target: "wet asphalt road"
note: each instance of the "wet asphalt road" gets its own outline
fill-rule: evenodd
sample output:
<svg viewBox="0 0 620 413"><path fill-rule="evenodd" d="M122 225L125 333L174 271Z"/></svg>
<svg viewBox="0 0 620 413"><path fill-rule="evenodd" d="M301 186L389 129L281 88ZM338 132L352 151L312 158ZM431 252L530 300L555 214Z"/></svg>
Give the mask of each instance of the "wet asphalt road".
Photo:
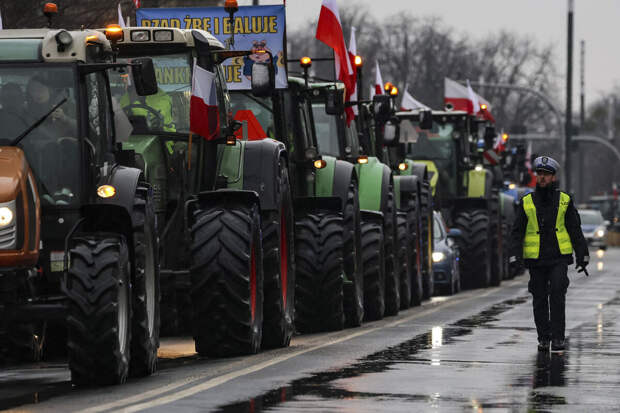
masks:
<svg viewBox="0 0 620 413"><path fill-rule="evenodd" d="M295 337L290 348L264 352L255 356L213 360L199 359L193 354L193 342L188 339L166 339L162 342L160 371L152 377L130 381L127 385L95 389L73 389L68 382L69 374L63 363L43 363L0 370L0 408L14 408L21 411L140 411L181 412L208 411L231 412L288 411L400 412L423 411L573 411L577 412L616 411L620 410L620 395L616 390L620 383L620 249L611 249L600 258L593 252L589 279L571 270L567 309L568 350L561 354L538 354L527 284L528 274L503 283L499 288L470 291L451 297L438 297L423 306L405 311L398 316L340 332Z"/></svg>

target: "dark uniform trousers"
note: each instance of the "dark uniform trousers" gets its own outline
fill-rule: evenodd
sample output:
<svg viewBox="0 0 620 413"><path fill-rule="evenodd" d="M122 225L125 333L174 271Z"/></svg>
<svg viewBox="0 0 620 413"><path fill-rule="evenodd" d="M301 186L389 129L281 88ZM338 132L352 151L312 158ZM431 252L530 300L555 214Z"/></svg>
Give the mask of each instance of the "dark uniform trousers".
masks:
<svg viewBox="0 0 620 413"><path fill-rule="evenodd" d="M530 280L528 284L528 289L533 297L533 310L539 341L550 340L555 339L564 340L565 322L565 296L570 282L567 273L568 266L567 263L562 262L546 266L533 266L529 268L530 276Z"/></svg>

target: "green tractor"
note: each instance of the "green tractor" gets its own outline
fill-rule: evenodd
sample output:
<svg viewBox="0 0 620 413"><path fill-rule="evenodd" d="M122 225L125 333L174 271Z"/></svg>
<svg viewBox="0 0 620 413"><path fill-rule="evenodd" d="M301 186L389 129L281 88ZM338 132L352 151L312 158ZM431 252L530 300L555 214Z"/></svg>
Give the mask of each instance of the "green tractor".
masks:
<svg viewBox="0 0 620 413"><path fill-rule="evenodd" d="M228 51L213 35L201 30L142 28L123 28L123 37L117 44L119 59L127 61L146 56L153 60L159 84L158 92L153 99L135 97L131 90L131 79L118 77L114 94L133 125L133 133L123 148L133 150L156 194L155 212L160 223L163 327L168 333L176 334L190 330L195 340L196 350L200 355L227 356L257 352L261 348L288 347L294 328L295 257L293 209L288 170L289 156L283 143L273 139L247 140L248 124L233 120L222 64L228 58L249 55L250 51ZM195 59L199 67L213 76L212 95L217 102L213 107L209 138L190 133L190 101ZM253 91L259 96L271 93L273 86L273 66L257 63L253 68Z"/></svg>
<svg viewBox="0 0 620 413"><path fill-rule="evenodd" d="M362 263L365 319L370 320L382 319L385 315L396 315L401 307L400 289L400 278L409 279L409 268L405 265L400 265L399 243L397 225L397 209L393 175L389 166L383 163L375 156L368 156L362 151L355 122L347 123L344 112L344 86L341 82L307 81L310 91L314 129L317 137L319 152L324 159L330 157L346 161L355 166L358 180L361 215L361 259ZM401 230L402 242L406 236L406 231ZM406 227L406 222L402 222L402 226Z"/></svg>
<svg viewBox="0 0 620 413"><path fill-rule="evenodd" d="M360 220L357 175L353 165L332 156L320 156L319 151L320 146L314 126L311 100L313 93L302 78L289 77L287 89L276 89L268 98L258 98L248 91L236 91L231 93L232 105L237 119L245 118L259 125L251 129L256 133L249 139L261 139L268 135L284 143L289 151L289 172L292 184L295 214L296 307L296 329L301 332L311 332L341 329L345 326L360 326L363 319L363 281L359 272L361 267L359 230Z"/></svg>
<svg viewBox="0 0 620 413"><path fill-rule="evenodd" d="M397 112L405 142L401 147L401 153L407 162L414 161L426 164L429 173L434 208L441 211L449 226L461 229L462 237L457 238L461 253L460 267L464 286L469 288L499 285L503 277L503 263L505 259L503 252L502 215L501 210L498 179L489 168L483 166L482 153L476 150L478 142L478 130L481 122L465 112L455 111L421 111Z"/></svg>
<svg viewBox="0 0 620 413"><path fill-rule="evenodd" d="M119 71L132 74L138 96L147 98L158 90L152 62L144 57L128 63L114 63L111 44L103 33L91 30L71 31L59 29L0 30L0 122L3 126L0 166L0 238L0 358L34 361L66 353L74 385L105 385L122 383L130 376L146 376L156 371L159 340L159 275L157 230L152 187L136 163L132 152L121 148L120 143L124 137L121 115L112 110L109 79Z"/></svg>

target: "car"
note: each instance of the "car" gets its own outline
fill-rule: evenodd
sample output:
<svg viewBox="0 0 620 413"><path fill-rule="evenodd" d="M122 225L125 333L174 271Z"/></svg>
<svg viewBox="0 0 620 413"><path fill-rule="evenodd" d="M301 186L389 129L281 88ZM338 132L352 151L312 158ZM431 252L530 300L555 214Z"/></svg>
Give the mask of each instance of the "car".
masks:
<svg viewBox="0 0 620 413"><path fill-rule="evenodd" d="M433 265L434 283L436 291L450 295L460 291L461 283L459 269L459 252L458 245L455 238L462 236L461 230L454 228L448 231L440 212L434 210L433 228L434 242L432 256Z"/></svg>
<svg viewBox="0 0 620 413"><path fill-rule="evenodd" d="M606 241L607 229L609 222L604 220L601 211L594 209L579 209L578 211L581 221L581 227L584 235L589 245L601 249L606 249L607 247Z"/></svg>

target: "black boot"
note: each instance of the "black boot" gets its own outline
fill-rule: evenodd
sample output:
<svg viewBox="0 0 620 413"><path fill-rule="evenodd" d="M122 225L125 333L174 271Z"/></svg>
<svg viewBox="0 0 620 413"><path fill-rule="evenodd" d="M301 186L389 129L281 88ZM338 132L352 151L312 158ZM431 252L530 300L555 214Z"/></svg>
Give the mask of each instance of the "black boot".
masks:
<svg viewBox="0 0 620 413"><path fill-rule="evenodd" d="M553 341L552 339L551 350L552 351L561 351L565 350L565 344L564 340L558 339L554 339Z"/></svg>
<svg viewBox="0 0 620 413"><path fill-rule="evenodd" d="M550 343L548 340L543 340L538 342L538 351L543 352L547 352L549 351Z"/></svg>

